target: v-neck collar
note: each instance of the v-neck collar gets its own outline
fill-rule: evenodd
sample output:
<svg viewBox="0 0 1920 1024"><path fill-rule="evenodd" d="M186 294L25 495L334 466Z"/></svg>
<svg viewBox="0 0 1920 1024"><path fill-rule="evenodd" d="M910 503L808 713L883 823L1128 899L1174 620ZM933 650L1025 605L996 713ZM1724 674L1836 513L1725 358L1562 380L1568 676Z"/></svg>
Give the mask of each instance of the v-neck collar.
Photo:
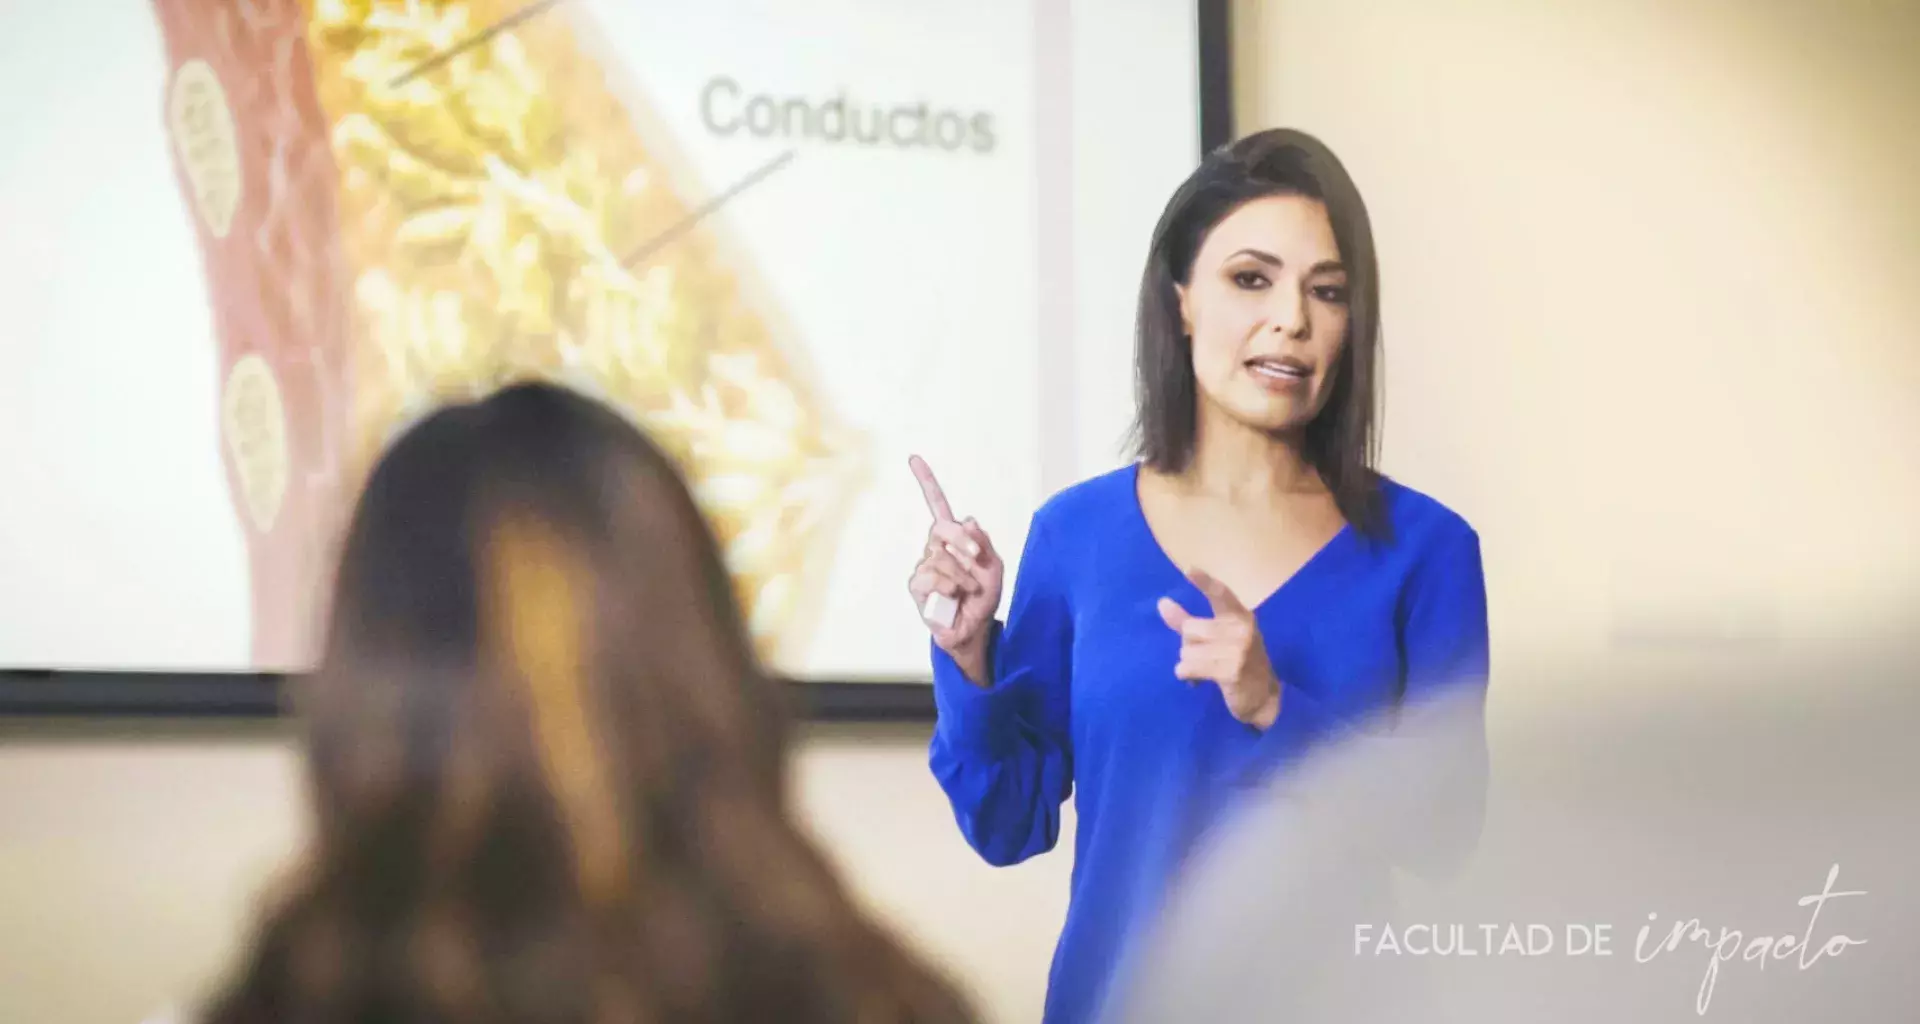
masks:
<svg viewBox="0 0 1920 1024"><path fill-rule="evenodd" d="M1133 519L1160 564L1177 579L1186 591L1200 593L1162 544L1147 518L1139 489L1142 464L1135 462L1131 470L1128 481L1128 497ZM1257 603L1246 604L1248 608L1257 616L1307 576L1355 531L1350 521L1319 548Z"/></svg>

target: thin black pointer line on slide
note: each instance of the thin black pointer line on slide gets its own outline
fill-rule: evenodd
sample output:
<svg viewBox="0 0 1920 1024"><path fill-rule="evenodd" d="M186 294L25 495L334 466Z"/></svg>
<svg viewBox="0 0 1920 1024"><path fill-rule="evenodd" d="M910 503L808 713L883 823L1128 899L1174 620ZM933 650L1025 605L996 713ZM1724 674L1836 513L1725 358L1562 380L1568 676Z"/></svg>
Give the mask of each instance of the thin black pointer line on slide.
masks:
<svg viewBox="0 0 1920 1024"><path fill-rule="evenodd" d="M538 0L507 16L490 26L442 51L435 53L390 81L389 86L396 88L443 65L458 55L484 43L557 5L563 0Z"/></svg>
<svg viewBox="0 0 1920 1024"><path fill-rule="evenodd" d="M622 259L622 264L631 268L653 255L734 198L790 163L797 154L797 150L789 149L752 171L725 190L708 200Z"/></svg>
<svg viewBox="0 0 1920 1024"><path fill-rule="evenodd" d="M741 180L700 206L624 258L623 264L630 267L649 257L729 201L783 167L797 155L797 151L790 149L751 172ZM558 5L563 0L537 0L468 38L427 58L390 81L390 87L397 87L444 64L459 55L497 36Z"/></svg>

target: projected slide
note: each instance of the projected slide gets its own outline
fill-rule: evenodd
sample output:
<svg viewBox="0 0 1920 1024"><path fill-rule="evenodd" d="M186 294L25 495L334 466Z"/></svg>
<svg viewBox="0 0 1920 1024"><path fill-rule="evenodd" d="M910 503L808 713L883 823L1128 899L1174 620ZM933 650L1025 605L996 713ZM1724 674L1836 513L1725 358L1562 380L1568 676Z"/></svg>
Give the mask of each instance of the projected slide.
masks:
<svg viewBox="0 0 1920 1024"><path fill-rule="evenodd" d="M1191 4L1004 0L968 5L810 0L700 3L478 0L123 0L95 8L37 7L15 33L0 84L24 128L0 143L2 289L12 327L0 347L20 375L0 385L0 469L15 491L0 560L0 667L241 670L304 668L314 653L334 547L361 479L394 434L435 404L531 377L566 381L625 412L679 460L720 537L758 646L773 665L804 679L923 676L926 649L902 585L925 528L905 455L925 453L965 507L1016 552L1027 517L1049 490L1116 463L1128 406L1131 297L1153 217L1198 152Z"/></svg>

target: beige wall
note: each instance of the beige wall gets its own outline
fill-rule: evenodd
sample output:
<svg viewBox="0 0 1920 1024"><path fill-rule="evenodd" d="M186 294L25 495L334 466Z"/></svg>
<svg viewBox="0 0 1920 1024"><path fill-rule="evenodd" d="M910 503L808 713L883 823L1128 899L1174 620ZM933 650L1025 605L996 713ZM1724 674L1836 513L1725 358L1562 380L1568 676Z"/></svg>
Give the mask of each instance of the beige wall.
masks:
<svg viewBox="0 0 1920 1024"><path fill-rule="evenodd" d="M1872 626L1920 601L1920 156L1913 117L1920 91L1920 2L1778 0L1275 0L1238 3L1241 130L1284 123L1319 134L1343 157L1368 200L1383 261L1387 360L1386 468L1462 510L1483 530L1499 664L1639 657L1629 637L1656 627L1686 642L1823 639ZM1505 676L1507 701L1564 699Z"/></svg>
<svg viewBox="0 0 1920 1024"><path fill-rule="evenodd" d="M1390 469L1468 513L1486 537L1505 723L1545 704L1619 697L1558 690L1527 670L1550 659L1633 659L1616 634L1660 622L1689 640L1787 638L1840 634L1913 598L1920 559L1920 288L1920 141L1910 114L1920 90L1920 4L1733 0L1447 0L1239 3L1242 126L1289 122L1323 135L1347 160L1372 204L1387 276ZM226 953L251 894L296 837L294 763L275 733L227 728L79 732L14 726L0 740L0 1021L127 1022L192 989ZM869 898L968 978L998 1021L1034 1020L1070 866L1063 855L1005 872L983 868L962 846L924 762L925 732L828 730L810 737L797 772L807 817Z"/></svg>

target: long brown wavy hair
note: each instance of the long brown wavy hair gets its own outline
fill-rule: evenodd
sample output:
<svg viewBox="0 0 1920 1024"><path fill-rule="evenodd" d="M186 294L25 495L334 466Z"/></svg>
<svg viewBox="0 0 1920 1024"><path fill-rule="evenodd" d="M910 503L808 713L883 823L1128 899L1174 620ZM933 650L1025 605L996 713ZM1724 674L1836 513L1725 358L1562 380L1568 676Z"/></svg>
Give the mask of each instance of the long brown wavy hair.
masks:
<svg viewBox="0 0 1920 1024"><path fill-rule="evenodd" d="M397 441L370 476L343 547L322 663L301 690L316 837L286 896L269 912L238 974L212 1006L211 1024L657 1024L661 1022L960 1022L972 1019L959 996L862 913L791 816L785 785L790 733L781 686L758 667L713 537L671 461L614 411L561 388L528 383L431 415Z"/></svg>

